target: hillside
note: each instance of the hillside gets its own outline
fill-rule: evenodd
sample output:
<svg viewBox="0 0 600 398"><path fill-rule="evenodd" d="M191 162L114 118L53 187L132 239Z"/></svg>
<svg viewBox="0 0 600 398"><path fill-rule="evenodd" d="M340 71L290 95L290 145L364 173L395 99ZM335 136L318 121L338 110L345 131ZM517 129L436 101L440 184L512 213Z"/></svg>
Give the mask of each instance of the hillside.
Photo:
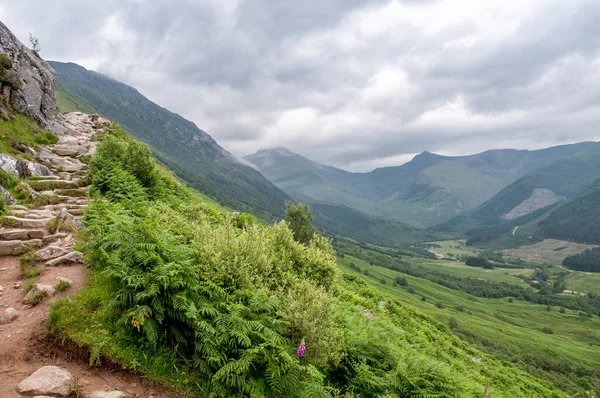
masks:
<svg viewBox="0 0 600 398"><path fill-rule="evenodd" d="M449 157L424 152L403 166L380 168L368 173L350 173L334 167L319 164L283 148L263 150L244 158L256 166L271 181L291 196L309 202L345 206L370 215L411 223L420 226L432 226L478 206L485 202L504 188L532 170L539 169L558 159L570 156L595 145L593 142L559 146L536 151L494 150L470 156Z"/></svg>
<svg viewBox="0 0 600 398"><path fill-rule="evenodd" d="M232 155L221 147L206 133L184 118L165 109L147 99L133 88L96 72L90 71L76 64L55 62L49 64L55 69L59 103L68 110L94 111L120 124L126 131L147 144L153 149L158 159L189 185L199 190L227 206L242 211L250 211L267 220L279 219L283 214L285 200L289 198L254 169L240 162Z"/></svg>
<svg viewBox="0 0 600 398"><path fill-rule="evenodd" d="M540 231L546 237L571 241L580 243L595 244L600 244L600 208L600 179L599 179L563 205L558 208L542 221L539 224Z"/></svg>
<svg viewBox="0 0 600 398"><path fill-rule="evenodd" d="M194 396L284 396L288 397L367 396L435 396L450 397L479 396L488 388L495 397L563 397L567 394L551 384L476 349L452 334L448 327L395 299L393 294L373 288L360 277L338 271L330 242L315 234L306 245L295 240L286 222L262 227L249 214L229 215L201 201L193 192L176 184L158 169L148 167L151 157L139 149L138 143L116 131L103 139L89 167L96 199L89 207L85 221L86 231L80 237L92 282L72 299L59 301L52 308L50 329L57 338L88 347L98 360L107 358Z"/></svg>

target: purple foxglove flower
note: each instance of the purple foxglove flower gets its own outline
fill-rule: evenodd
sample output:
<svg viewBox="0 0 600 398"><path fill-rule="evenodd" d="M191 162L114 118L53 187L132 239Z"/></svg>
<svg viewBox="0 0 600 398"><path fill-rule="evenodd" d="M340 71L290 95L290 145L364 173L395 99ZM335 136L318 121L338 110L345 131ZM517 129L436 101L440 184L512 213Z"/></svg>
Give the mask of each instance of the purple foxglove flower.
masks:
<svg viewBox="0 0 600 398"><path fill-rule="evenodd" d="M484 394L487 395L489 387L489 383L486 383L486 385L485 389Z"/></svg>
<svg viewBox="0 0 600 398"><path fill-rule="evenodd" d="M302 342L299 346L296 354L298 358L302 357L304 355L306 347L304 342Z"/></svg>

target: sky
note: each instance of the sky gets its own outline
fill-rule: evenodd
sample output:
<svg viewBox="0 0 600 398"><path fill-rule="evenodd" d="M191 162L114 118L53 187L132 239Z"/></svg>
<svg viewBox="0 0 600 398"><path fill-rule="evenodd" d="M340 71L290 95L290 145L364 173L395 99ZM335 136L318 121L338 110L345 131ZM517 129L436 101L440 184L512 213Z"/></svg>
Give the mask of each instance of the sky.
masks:
<svg viewBox="0 0 600 398"><path fill-rule="evenodd" d="M461 155L501 148L534 149L560 144L600 139L600 23L600 1L558 0L302 0L0 0L0 19L26 44L30 32L39 39L44 59L74 62L130 85L156 103L196 123L238 158L264 148L282 146L319 162L354 171L368 171L381 166L401 165L423 150L446 155Z"/></svg>

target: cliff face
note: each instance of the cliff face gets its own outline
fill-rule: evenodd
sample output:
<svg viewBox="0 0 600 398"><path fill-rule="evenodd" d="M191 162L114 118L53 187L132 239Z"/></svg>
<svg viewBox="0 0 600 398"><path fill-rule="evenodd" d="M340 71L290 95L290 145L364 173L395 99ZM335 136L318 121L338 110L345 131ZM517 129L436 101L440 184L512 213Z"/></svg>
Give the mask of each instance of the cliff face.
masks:
<svg viewBox="0 0 600 398"><path fill-rule="evenodd" d="M55 94L55 71L40 57L21 43L4 24L0 22L0 52L3 56L0 63L2 77L0 81L0 91L2 95L2 101L7 107L7 111L13 110L24 114L37 121L40 125L57 133L61 133L65 130L58 122L58 111Z"/></svg>

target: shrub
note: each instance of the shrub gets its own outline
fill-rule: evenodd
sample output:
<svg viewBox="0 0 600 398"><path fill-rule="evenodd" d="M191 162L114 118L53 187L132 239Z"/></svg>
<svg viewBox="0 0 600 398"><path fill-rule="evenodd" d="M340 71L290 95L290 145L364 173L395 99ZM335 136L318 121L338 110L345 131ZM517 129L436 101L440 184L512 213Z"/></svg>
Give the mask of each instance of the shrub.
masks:
<svg viewBox="0 0 600 398"><path fill-rule="evenodd" d="M554 332L551 328L545 327L543 329L542 327L542 332L546 334L553 334Z"/></svg>
<svg viewBox="0 0 600 398"><path fill-rule="evenodd" d="M559 310L560 313L563 314L566 312L565 308L563 307L562 306Z"/></svg>
<svg viewBox="0 0 600 398"><path fill-rule="evenodd" d="M66 290L70 287L70 283L65 281L61 281L56 284L55 289L60 292L62 292Z"/></svg>
<svg viewBox="0 0 600 398"><path fill-rule="evenodd" d="M449 325L450 329L454 329L458 328L458 324L457 320L453 317L452 316L449 320Z"/></svg>
<svg viewBox="0 0 600 398"><path fill-rule="evenodd" d="M408 286L408 283L405 277L401 277L397 276L396 278L395 276L394 283L395 285L404 286Z"/></svg>
<svg viewBox="0 0 600 398"><path fill-rule="evenodd" d="M441 302L439 301L435 303L435 306L440 309L446 308L445 307L445 305Z"/></svg>

